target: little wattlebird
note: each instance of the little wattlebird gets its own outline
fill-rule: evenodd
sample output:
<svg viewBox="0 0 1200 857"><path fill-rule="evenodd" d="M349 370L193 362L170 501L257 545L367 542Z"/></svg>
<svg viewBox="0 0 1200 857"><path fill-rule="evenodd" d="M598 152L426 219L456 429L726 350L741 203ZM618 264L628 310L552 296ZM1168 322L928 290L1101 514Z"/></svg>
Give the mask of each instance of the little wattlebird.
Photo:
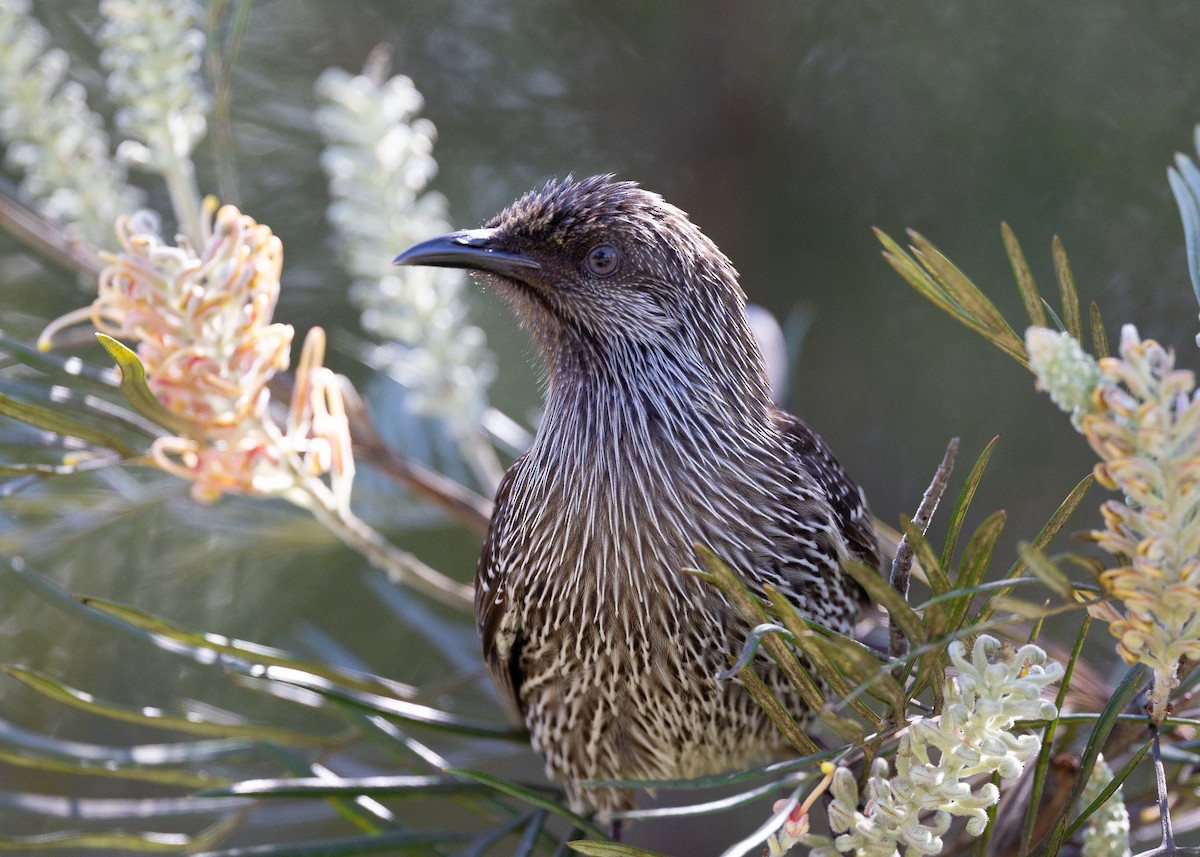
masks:
<svg viewBox="0 0 1200 857"><path fill-rule="evenodd" d="M687 778L760 763L787 750L786 741L742 686L716 677L741 650L747 628L718 590L688 574L699 542L714 551L755 592L770 584L808 617L837 632L850 633L860 613L863 592L839 566L849 556L878 567L877 540L864 496L811 428L772 405L761 357L745 318L743 293L731 263L682 211L635 184L602 177L554 182L517 200L481 229L458 231L418 244L396 257L396 264L466 268L505 297L539 347L547 367L545 411L532 446L502 478L476 579L475 608L485 659L499 691L523 719L551 777L563 785L573 809L605 814L634 806L631 789L582 786L586 781ZM805 709L798 693L763 659L755 668L780 700L799 716Z"/></svg>

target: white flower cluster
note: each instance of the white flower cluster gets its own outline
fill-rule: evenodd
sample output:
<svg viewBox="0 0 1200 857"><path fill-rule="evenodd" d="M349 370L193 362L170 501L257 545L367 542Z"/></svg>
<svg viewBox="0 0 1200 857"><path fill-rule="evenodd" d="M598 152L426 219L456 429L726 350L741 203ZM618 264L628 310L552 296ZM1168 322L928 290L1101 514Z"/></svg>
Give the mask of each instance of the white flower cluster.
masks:
<svg viewBox="0 0 1200 857"><path fill-rule="evenodd" d="M1088 820L1083 831L1082 857L1130 857L1131 851L1129 844L1130 823L1121 788L1118 788ZM1080 799L1080 809L1088 807L1112 780L1114 774L1101 756L1094 767Z"/></svg>
<svg viewBox="0 0 1200 857"><path fill-rule="evenodd" d="M1012 729L1017 721L1056 717L1055 705L1042 697L1043 688L1061 678L1064 669L1056 662L1046 663L1046 655L1038 646L1026 645L1012 653L1004 653L998 640L982 634L977 639L968 659L965 645L957 641L950 645L949 654L960 675L946 680L944 709L940 718L915 717L900 743L895 760L896 775L890 775L887 760L876 758L867 783L866 808L859 809L859 793L853 774L843 767L833 773L829 822L835 838L805 834L798 841L811 846L814 857L836 857L851 853L863 857L890 857L903 847L905 855L932 855L940 853L953 816L967 817L966 832L977 837L987 828L987 808L999 801L999 789L989 781L973 790L969 779L998 772L1003 779L1018 777L1040 748L1040 738L1031 734L1014 735Z"/></svg>
<svg viewBox="0 0 1200 857"><path fill-rule="evenodd" d="M315 89L322 104L315 116L326 143L322 159L333 199L327 217L341 236L345 261L353 279L350 296L362 310L363 328L393 344L386 354L389 373L407 387L416 411L445 419L458 439L478 434L486 405L486 390L495 372L482 330L467 323L467 306L463 299L464 277L456 271L434 268L394 268L389 263L396 253L417 241L448 230L445 198L424 190L438 168L431 153L435 132L432 123L418 116L424 102L409 77L397 75L385 81L368 74L355 76L333 67L319 77Z"/></svg>
<svg viewBox="0 0 1200 857"><path fill-rule="evenodd" d="M182 0L104 0L99 7L106 21L100 31L101 63L109 72L107 83L110 96L121 106L116 115L117 127L138 142L128 141L121 146L121 156L162 170L167 159L187 157L205 132L208 97L201 88L199 74L205 42L204 34L196 26L202 12L195 3Z"/></svg>
<svg viewBox="0 0 1200 857"><path fill-rule="evenodd" d="M1104 378L1095 359L1083 351L1078 341L1070 335L1039 327L1030 327L1026 334L1026 344L1030 365L1037 376L1039 389L1046 391L1054 403L1070 415L1073 425L1081 431L1083 416L1092 409L1092 393Z"/></svg>
<svg viewBox="0 0 1200 857"><path fill-rule="evenodd" d="M95 248L115 246L112 225L119 215L133 211L141 204L141 194L126 183L124 169L110 157L109 140L100 117L88 108L83 85L67 78L68 58L64 51L47 48L49 37L44 28L31 16L29 0L0 0L0 136L6 144L6 161L22 173L21 193L49 220L68 227Z"/></svg>

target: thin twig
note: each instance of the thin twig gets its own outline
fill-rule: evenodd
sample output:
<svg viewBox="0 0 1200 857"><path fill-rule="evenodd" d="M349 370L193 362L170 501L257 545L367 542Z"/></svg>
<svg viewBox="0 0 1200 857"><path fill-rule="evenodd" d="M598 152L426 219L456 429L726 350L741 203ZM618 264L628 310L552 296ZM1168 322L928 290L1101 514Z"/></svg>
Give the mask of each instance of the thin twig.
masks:
<svg viewBox="0 0 1200 857"><path fill-rule="evenodd" d="M356 458L365 461L407 487L415 494L440 506L461 523L480 534L486 533L492 512L492 503L485 497L450 478L419 463L398 454L387 446L378 433L362 401L347 400L347 407Z"/></svg>
<svg viewBox="0 0 1200 857"><path fill-rule="evenodd" d="M94 277L103 269L103 264L95 251L80 242L71 240L64 231L8 195L0 192L0 226L42 256L68 269Z"/></svg>
<svg viewBox="0 0 1200 857"><path fill-rule="evenodd" d="M1154 853L1164 855L1176 855L1176 848L1174 840L1170 813L1169 796L1161 754L1160 741L1160 733L1157 725L1151 722L1150 727L1153 740L1152 747L1152 755L1154 767L1162 837L1162 844Z"/></svg>
<svg viewBox="0 0 1200 857"><path fill-rule="evenodd" d="M959 445L959 438L953 437L950 442L929 486L923 496L912 522L923 534L926 530L947 487ZM891 584L907 599L914 552L905 534L900 540L891 569ZM899 627L889 621L890 653L893 658L903 656L907 650L907 642Z"/></svg>
<svg viewBox="0 0 1200 857"><path fill-rule="evenodd" d="M360 553L395 582L408 585L458 610L470 610L473 605L473 586L453 580L420 560L416 556L393 545L380 534L347 509L337 507L330 502L327 490L310 490L311 502L296 502L310 510L312 514L345 544ZM311 489L326 488L316 480L305 483Z"/></svg>

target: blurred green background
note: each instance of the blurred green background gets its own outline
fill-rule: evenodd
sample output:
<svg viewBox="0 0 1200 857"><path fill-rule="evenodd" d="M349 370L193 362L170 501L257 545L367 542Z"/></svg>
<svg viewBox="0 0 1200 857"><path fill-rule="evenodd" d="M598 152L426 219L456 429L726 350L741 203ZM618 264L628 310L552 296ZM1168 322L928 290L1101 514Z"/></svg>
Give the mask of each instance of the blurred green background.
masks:
<svg viewBox="0 0 1200 857"><path fill-rule="evenodd" d="M949 437L962 437L961 476L994 433L1003 436L975 505L975 521L999 506L1011 513L1000 569L1011 561L1016 540L1030 538L1093 462L1084 442L1021 368L915 295L881 259L872 225L899 238L908 226L928 236L1016 320L1021 308L999 237L1002 219L1014 227L1045 293L1055 293L1049 243L1058 234L1070 255L1082 297L1099 303L1114 343L1122 322L1177 348L1191 366L1197 313L1187 280L1182 233L1164 173L1174 150L1188 150L1200 111L1200 8L1191 3L1060 2L956 3L517 3L492 0L423 3L262 0L254 5L234 84L232 108L240 198L231 200L282 237L286 254L278 321L358 331L325 217L327 201L311 84L328 65L358 71L375 45L391 45L394 71L412 76L439 131L437 188L447 196L455 226L475 227L516 196L554 176L611 172L640 182L686 210L733 261L751 298L800 330L788 404L824 435L887 523L912 513ZM429 700L475 714L497 714L479 671L471 625L416 601L395 607L362 564L300 513L233 499L197 508L180 483L112 474L96 479L68 479L0 502L8 551L32 552L37 569L76 590L129 602L193 627L360 662L374 671L427 688ZM0 577L0 661L33 665L100 694L142 705L190 698L257 716L263 698L230 688L222 678L70 619ZM462 580L471 576L480 540L367 475L356 496L359 511L406 547ZM9 237L0 235L0 326L31 338L46 320L85 301L72 276L35 260ZM500 302L474 290L475 321L486 329L500 368L492 403L528 425L539 405L536 356ZM94 3L57 0L34 7L105 110L96 64ZM134 740L117 727L73 715L0 680L2 716L22 725L86 740ZM770 806L766 800L741 816L635 827L634 842L679 852L751 828ZM396 414L397 391L337 349L328 361L366 391L383 414ZM437 428L389 417L389 441L422 456ZM216 191L211 134L196 155L202 191ZM92 786L20 775L29 789L87 792ZM154 207L169 209L159 182L149 180ZM436 646L412 627L432 628L448 645Z"/></svg>

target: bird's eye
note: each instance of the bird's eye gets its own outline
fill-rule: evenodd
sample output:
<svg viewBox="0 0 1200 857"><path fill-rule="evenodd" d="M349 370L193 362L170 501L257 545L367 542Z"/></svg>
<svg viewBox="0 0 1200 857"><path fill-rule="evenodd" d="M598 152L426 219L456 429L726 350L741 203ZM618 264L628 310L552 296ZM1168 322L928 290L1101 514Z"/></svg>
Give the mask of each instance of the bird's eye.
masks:
<svg viewBox="0 0 1200 857"><path fill-rule="evenodd" d="M588 270L593 275L600 278L608 277L617 271L620 265L620 253L615 245L607 243L601 243L591 248L588 252L586 260Z"/></svg>

